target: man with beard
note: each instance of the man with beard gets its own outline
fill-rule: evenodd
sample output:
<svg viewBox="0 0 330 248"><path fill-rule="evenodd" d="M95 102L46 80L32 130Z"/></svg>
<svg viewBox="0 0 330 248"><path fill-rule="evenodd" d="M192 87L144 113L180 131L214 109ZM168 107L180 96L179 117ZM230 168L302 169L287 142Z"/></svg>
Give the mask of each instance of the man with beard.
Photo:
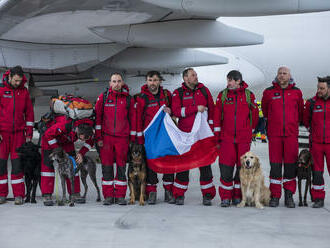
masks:
<svg viewBox="0 0 330 248"><path fill-rule="evenodd" d="M278 207L282 191L281 187L283 178L283 186L285 193L285 206L289 208L294 208L295 204L293 199L293 195L296 190L296 165L298 154L298 142L299 124L302 120L303 106L302 92L299 88L295 87L295 83L291 76L290 70L286 67L280 67L272 86L264 90L262 100L262 110L267 123L267 134L269 142L269 157L271 169L270 172L270 183L271 199L269 205L271 207ZM284 162L284 174L282 174L282 166Z"/></svg>
<svg viewBox="0 0 330 248"><path fill-rule="evenodd" d="M126 169L127 155L129 147L129 139L133 140L135 137L135 124L134 116L135 111L134 106L134 100L129 94L129 90L120 73L113 73L110 78L109 89L100 95L95 105L96 119L95 134L98 146L100 149L100 156L102 164L102 172L103 176L102 181L102 189L104 200L103 205L110 205L114 203L121 205L127 205L125 198L127 188ZM114 160L116 163L116 176L114 176Z"/></svg>
<svg viewBox="0 0 330 248"><path fill-rule="evenodd" d="M214 105L212 97L208 88L201 83L198 82L197 74L193 68L189 68L183 71L183 81L182 86L174 91L173 98L172 109L174 116L178 118L178 125L179 129L185 132L191 132L196 115L199 112L203 113L204 111L208 111L208 122L212 130L213 127L213 117ZM214 197L216 193L215 187L213 183L213 177L211 167L209 164L208 166L200 167L200 185L203 197L203 205L209 206L211 205L211 201ZM168 203L179 205L184 205L184 195L188 188L189 180L189 170L187 171L177 173L173 187L173 199Z"/></svg>
<svg viewBox="0 0 330 248"><path fill-rule="evenodd" d="M171 108L170 110L172 99L171 94L169 90L163 88L160 84L164 79L158 71L149 71L146 75L146 84L141 87L141 93L137 95L136 102L137 100L137 138L139 144L144 144L143 130L148 126L150 122L158 111L161 106L166 105L164 109L165 113L171 114ZM147 166L146 191L146 195L148 200L148 204L156 204L157 194L157 184L158 182L157 173ZM171 201L172 197L172 189L174 178L174 174L164 174L163 179L163 186L165 190L165 194L164 198L165 202Z"/></svg>
<svg viewBox="0 0 330 248"><path fill-rule="evenodd" d="M6 72L3 76L2 83L0 86L0 165L0 204L6 202L6 197L8 193L7 159L10 153L12 166L11 175L11 182L16 205L22 205L25 194L25 189L23 175L23 170L16 149L26 142L31 141L33 133L34 119L34 115L33 108L29 93L26 87L24 86L27 81L20 66L16 66Z"/></svg>
<svg viewBox="0 0 330 248"><path fill-rule="evenodd" d="M304 124L310 131L310 150L312 154L314 164L313 169L313 183L311 191L313 200L314 200L313 208L320 208L324 206L325 190L324 180L323 176L324 170L324 157L326 158L328 171L330 173L330 117L327 113L330 108L330 76L323 78L318 77L317 94L312 98L306 101L303 118Z"/></svg>

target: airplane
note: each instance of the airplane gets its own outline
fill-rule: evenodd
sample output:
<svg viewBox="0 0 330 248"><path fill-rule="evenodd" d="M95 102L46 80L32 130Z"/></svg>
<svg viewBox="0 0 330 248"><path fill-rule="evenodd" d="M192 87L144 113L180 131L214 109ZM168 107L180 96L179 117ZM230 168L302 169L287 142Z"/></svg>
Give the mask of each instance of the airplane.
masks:
<svg viewBox="0 0 330 248"><path fill-rule="evenodd" d="M144 81L143 76L148 70L154 69L166 74L164 85L171 89L177 88L181 81L179 73L186 67L197 67L203 81L208 82L199 66L222 65L240 69L249 80L251 76L252 87L269 80L270 70L265 70L270 59L261 60L265 67L261 67L254 59L255 53L259 59L264 54L268 44L263 35L271 30L267 25L263 25L261 34L255 32L260 26L255 22L264 20L265 16L293 14L326 11L330 10L330 2L323 0L248 0L169 0L165 1L157 0L0 0L0 68L4 70L18 64L33 77L32 87L41 87L37 95L47 95L46 87L56 87L61 92L68 90L95 100L97 95L101 93L106 86L110 72L121 71L133 93L137 92ZM225 84L224 69L217 73L217 79L209 83L213 93L219 91ZM40 112L44 112L48 102L40 96L36 104ZM237 27L226 24L235 21L242 20ZM249 23L250 32L239 27L246 27ZM253 19L241 19L243 15ZM220 52L219 47L224 48Z"/></svg>

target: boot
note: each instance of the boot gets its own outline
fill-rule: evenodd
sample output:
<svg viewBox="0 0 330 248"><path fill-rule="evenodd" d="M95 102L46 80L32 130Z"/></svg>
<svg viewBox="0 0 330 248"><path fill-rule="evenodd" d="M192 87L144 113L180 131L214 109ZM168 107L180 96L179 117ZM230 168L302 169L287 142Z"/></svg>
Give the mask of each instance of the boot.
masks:
<svg viewBox="0 0 330 248"><path fill-rule="evenodd" d="M232 201L232 205L236 206L237 205L241 202L241 199L239 198L234 198Z"/></svg>
<svg viewBox="0 0 330 248"><path fill-rule="evenodd" d="M295 208L295 204L293 199L292 192L288 190L285 189L285 206L288 208Z"/></svg>
<svg viewBox="0 0 330 248"><path fill-rule="evenodd" d="M212 198L210 194L205 194L203 197L203 205L207 206L211 206L212 204L211 199L212 201Z"/></svg>
<svg viewBox="0 0 330 248"><path fill-rule="evenodd" d="M315 199L315 201L313 205L311 206L314 208L320 208L324 207L324 199Z"/></svg>
<svg viewBox="0 0 330 248"><path fill-rule="evenodd" d="M229 207L230 205L230 199L223 199L225 200L221 200L221 205L219 206L224 207Z"/></svg>
<svg viewBox="0 0 330 248"><path fill-rule="evenodd" d="M75 193L73 194L69 197L73 197L74 202L79 204L83 204L86 203L86 199L80 196L80 193Z"/></svg>
<svg viewBox="0 0 330 248"><path fill-rule="evenodd" d="M120 198L116 198L116 203L119 205L127 205L127 202L124 197L118 197Z"/></svg>
<svg viewBox="0 0 330 248"><path fill-rule="evenodd" d="M176 200L175 204L178 205L184 205L184 196L178 196L176 199Z"/></svg>
<svg viewBox="0 0 330 248"><path fill-rule="evenodd" d="M173 197L173 195L171 191L167 190L165 190L164 196L164 200L165 202L169 202Z"/></svg>
<svg viewBox="0 0 330 248"><path fill-rule="evenodd" d="M0 199L0 204L2 204L6 203L6 197L1 196Z"/></svg>
<svg viewBox="0 0 330 248"><path fill-rule="evenodd" d="M114 202L114 198L112 197L108 197L104 199L103 204L104 205L112 205Z"/></svg>
<svg viewBox="0 0 330 248"><path fill-rule="evenodd" d="M173 195L172 198L167 202L170 204L175 204L176 203L176 199Z"/></svg>
<svg viewBox="0 0 330 248"><path fill-rule="evenodd" d="M14 204L17 205L23 205L23 198L21 196L17 196L16 198L15 196Z"/></svg>
<svg viewBox="0 0 330 248"><path fill-rule="evenodd" d="M149 194L148 201L147 201L149 205L153 205L156 204L157 193L155 192L150 192Z"/></svg>
<svg viewBox="0 0 330 248"><path fill-rule="evenodd" d="M272 197L269 202L269 207L278 207L279 205L279 198L273 197Z"/></svg>
<svg viewBox="0 0 330 248"><path fill-rule="evenodd" d="M46 194L43 196L43 200L44 206L53 206L54 204L54 202L53 202L51 194Z"/></svg>

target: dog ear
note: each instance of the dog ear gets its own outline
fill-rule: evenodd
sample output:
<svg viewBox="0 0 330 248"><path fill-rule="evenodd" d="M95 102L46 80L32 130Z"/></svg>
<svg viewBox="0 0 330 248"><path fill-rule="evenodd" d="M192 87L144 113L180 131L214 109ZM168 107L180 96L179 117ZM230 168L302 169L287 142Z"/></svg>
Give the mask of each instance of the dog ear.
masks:
<svg viewBox="0 0 330 248"><path fill-rule="evenodd" d="M256 164L256 168L260 168L260 161L258 157L256 156L255 155Z"/></svg>

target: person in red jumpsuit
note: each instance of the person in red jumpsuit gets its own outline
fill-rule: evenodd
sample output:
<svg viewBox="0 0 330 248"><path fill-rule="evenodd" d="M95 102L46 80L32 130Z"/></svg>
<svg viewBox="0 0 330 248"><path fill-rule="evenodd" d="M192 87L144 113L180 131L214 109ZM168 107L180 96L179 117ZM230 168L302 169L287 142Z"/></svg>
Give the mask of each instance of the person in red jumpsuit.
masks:
<svg viewBox="0 0 330 248"><path fill-rule="evenodd" d="M46 130L42 138L41 147L41 154L42 158L41 169L41 190L45 206L53 206L54 204L52 197L54 189L55 174L54 170L53 163L49 156L54 148L60 147L71 156L76 158L76 162L79 164L83 162L83 157L92 147L94 142L93 139L93 121L89 119L73 120L66 116L62 116L57 118L55 123ZM80 203L85 203L85 199L80 198L80 180L78 172L74 179L74 192L71 192L70 182L68 178L67 183L67 189L70 196L75 198L75 202ZM85 142L77 154L76 155L74 143L79 139Z"/></svg>
<svg viewBox="0 0 330 248"><path fill-rule="evenodd" d="M303 107L303 100L301 90L295 86L295 83L291 76L290 70L286 67L280 67L272 86L264 90L262 100L262 109L267 125L267 134L269 142L270 177L270 183L271 199L269 205L271 207L278 207L281 196L282 188L282 182L285 193L285 206L289 208L294 208L295 204L293 199L293 195L296 190L296 172L298 152L298 141L299 125L302 121ZM282 175L282 169L284 163L284 172Z"/></svg>
<svg viewBox="0 0 330 248"><path fill-rule="evenodd" d="M103 205L110 205L114 203L121 205L126 205L127 203L125 199L127 187L126 168L127 157L129 146L129 140L133 141L136 133L135 128L135 107L134 98L129 95L129 89L125 84L122 75L118 73L115 73L110 76L109 88L106 92L101 94L98 99L95 106L96 118L96 138L98 146L100 150L100 156L102 164L102 172L103 176L102 181L102 188L104 199ZM114 176L114 160L116 163L116 176Z"/></svg>
<svg viewBox="0 0 330 248"><path fill-rule="evenodd" d="M11 183L16 205L22 205L25 194L25 188L23 176L23 170L16 149L26 142L31 141L33 133L34 119L34 114L33 107L28 90L24 85L27 81L20 66L17 66L4 73L1 86L0 84L0 204L6 202L6 198L8 194L8 185L7 160L10 153L12 166L11 175Z"/></svg>
<svg viewBox="0 0 330 248"><path fill-rule="evenodd" d="M247 89L248 87L247 83L243 81L241 72L234 70L227 73L227 88L219 93L216 102L214 117L214 132L220 146L219 153L220 181L219 192L222 207L229 207L231 203L234 205L240 204L242 198L241 191L239 173L241 166L240 161L240 157L244 154L249 151L252 139L252 130L257 126L259 115L258 107L253 93ZM235 164L236 166L235 176L234 174Z"/></svg>
<svg viewBox="0 0 330 248"><path fill-rule="evenodd" d="M185 132L190 132L192 128L197 113L207 111L208 115L208 123L213 131L213 125L214 103L209 89L203 84L199 82L197 74L193 68L184 69L182 76L184 81L181 87L177 89L173 92L172 109L173 115L178 118L178 125L179 129ZM203 197L203 205L207 206L211 205L211 200L216 196L216 190L213 181L213 176L211 168L209 164L208 166L200 167L200 186ZM179 205L184 205L184 195L188 188L189 180L189 170L183 172L177 173L173 187L173 199L168 203Z"/></svg>
<svg viewBox="0 0 330 248"><path fill-rule="evenodd" d="M325 157L328 170L330 173L330 76L322 78L318 77L317 93L314 97L306 101L304 110L303 119L304 125L310 130L310 149L313 159L314 164L313 167L313 177L311 193L314 201L313 208L320 208L324 206L325 192L325 187L323 175L324 171L324 159Z"/></svg>
<svg viewBox="0 0 330 248"><path fill-rule="evenodd" d="M165 105L164 111L171 114L171 110L172 96L170 91L162 87L161 83L164 79L158 71L149 71L146 75L146 83L141 88L141 92L137 96L137 138L139 144L144 144L143 130L147 127L161 106ZM156 204L157 196L157 184L158 182L157 173L147 166L146 191L147 201L149 205ZM172 198L172 190L174 178L174 174L163 174L163 185L165 192L164 201L167 202Z"/></svg>

